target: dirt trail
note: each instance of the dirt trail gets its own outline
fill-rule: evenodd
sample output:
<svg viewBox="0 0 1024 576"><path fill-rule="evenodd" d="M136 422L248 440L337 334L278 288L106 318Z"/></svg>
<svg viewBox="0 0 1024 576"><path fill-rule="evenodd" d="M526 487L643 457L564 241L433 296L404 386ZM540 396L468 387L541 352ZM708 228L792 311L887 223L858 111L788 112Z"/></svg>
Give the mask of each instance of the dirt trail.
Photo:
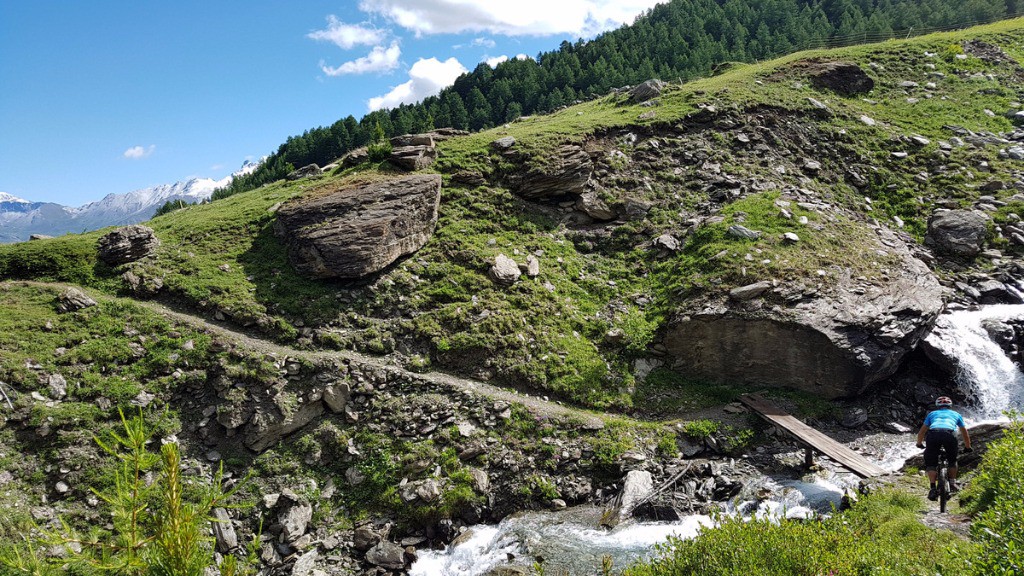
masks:
<svg viewBox="0 0 1024 576"><path fill-rule="evenodd" d="M312 351L295 349L240 330L226 323L208 319L171 307L164 303L112 295L74 285L98 301L115 301L128 302L147 309L180 324L185 324L210 333L258 353L279 357L304 358L310 360L347 360L355 363L398 371L409 376L444 386L498 400L521 405L533 413L545 417L570 417L585 423L589 428L600 428L604 426L604 416L580 408L570 407L512 390L502 388L483 382L434 371L422 373L413 373L398 365L388 362L386 358L377 358L350 351ZM11 281L15 284L59 290L72 286L68 284L27 281Z"/></svg>

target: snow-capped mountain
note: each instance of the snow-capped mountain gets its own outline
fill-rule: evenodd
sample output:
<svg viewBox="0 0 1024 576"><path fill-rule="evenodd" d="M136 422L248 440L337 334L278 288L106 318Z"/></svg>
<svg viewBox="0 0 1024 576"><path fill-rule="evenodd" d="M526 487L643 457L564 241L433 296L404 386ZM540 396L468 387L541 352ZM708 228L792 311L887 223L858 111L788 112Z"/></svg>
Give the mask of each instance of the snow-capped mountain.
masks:
<svg viewBox="0 0 1024 576"><path fill-rule="evenodd" d="M102 199L79 207L68 207L53 203L31 202L0 191L0 243L24 241L34 234L56 236L72 232L78 233L114 225L123 225L141 222L150 219L158 208L168 201L181 200L188 202L198 202L209 198L216 189L226 186L235 177L250 173L256 169L259 163L246 161L240 170L223 179L195 178L186 181L146 188L123 194L109 194Z"/></svg>

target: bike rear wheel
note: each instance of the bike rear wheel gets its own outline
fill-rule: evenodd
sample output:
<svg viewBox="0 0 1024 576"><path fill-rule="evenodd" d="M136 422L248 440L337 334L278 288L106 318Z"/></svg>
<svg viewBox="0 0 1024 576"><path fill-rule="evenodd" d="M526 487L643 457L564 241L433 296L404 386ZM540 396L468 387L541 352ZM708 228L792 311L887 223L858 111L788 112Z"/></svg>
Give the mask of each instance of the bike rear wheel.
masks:
<svg viewBox="0 0 1024 576"><path fill-rule="evenodd" d="M948 502L950 494L948 476L948 467L946 463L942 462L939 469L937 489L938 487L939 497L940 512L946 512Z"/></svg>

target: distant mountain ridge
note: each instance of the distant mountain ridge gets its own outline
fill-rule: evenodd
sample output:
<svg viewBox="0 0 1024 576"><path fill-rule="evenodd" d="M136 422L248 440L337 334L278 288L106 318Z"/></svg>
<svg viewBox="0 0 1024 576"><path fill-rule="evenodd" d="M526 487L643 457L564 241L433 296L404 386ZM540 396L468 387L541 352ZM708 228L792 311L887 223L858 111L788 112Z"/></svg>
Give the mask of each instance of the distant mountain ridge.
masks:
<svg viewBox="0 0 1024 576"><path fill-rule="evenodd" d="M260 163L246 161L241 169L222 179L198 178L136 190L123 194L108 194L102 199L76 208L49 202L31 202L0 191L0 243L26 241L33 234L55 236L71 233L78 233L114 225L125 225L149 220L158 208L168 201L181 200L188 202L198 202L208 199L216 189L227 186L234 178L252 173Z"/></svg>

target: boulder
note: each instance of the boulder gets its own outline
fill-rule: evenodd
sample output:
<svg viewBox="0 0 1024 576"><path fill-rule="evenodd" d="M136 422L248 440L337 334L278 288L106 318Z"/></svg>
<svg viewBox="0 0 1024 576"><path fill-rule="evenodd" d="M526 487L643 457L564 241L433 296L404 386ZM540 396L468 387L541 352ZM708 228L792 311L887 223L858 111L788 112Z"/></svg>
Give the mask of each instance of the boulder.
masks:
<svg viewBox="0 0 1024 576"><path fill-rule="evenodd" d="M312 506L304 499L289 490L283 490L277 504L280 510L277 521L282 527L282 536L285 542L293 542L304 534L312 518Z"/></svg>
<svg viewBox="0 0 1024 576"><path fill-rule="evenodd" d="M580 195L576 203L576 209L583 212L595 220L602 221L609 221L617 218L617 213L613 210L602 200L598 196L597 191L589 190Z"/></svg>
<svg viewBox="0 0 1024 576"><path fill-rule="evenodd" d="M278 210L274 230L287 243L290 263L301 273L312 278L359 279L383 270L399 258L419 250L432 236L437 219L442 178L438 174L407 176L340 189L287 203Z"/></svg>
<svg viewBox="0 0 1024 576"><path fill-rule="evenodd" d="M587 191L586 186L590 179L594 169L590 156L582 147L572 144L560 146L542 166L536 166L526 169L515 170L506 176L509 186L515 194L526 199L535 200L569 195L581 196Z"/></svg>
<svg viewBox="0 0 1024 576"><path fill-rule="evenodd" d="M319 401L305 403L297 409L283 417L263 411L256 412L249 421L245 437L245 446L259 453L275 444L283 437L302 428L324 413L324 403Z"/></svg>
<svg viewBox="0 0 1024 576"><path fill-rule="evenodd" d="M988 232L988 218L983 212L972 210L949 210L934 213L928 220L925 244L932 247L937 253L952 257L973 257L980 253L984 245Z"/></svg>
<svg viewBox="0 0 1024 576"><path fill-rule="evenodd" d="M841 272L830 288L791 307L734 307L724 297L712 303L689 309L684 306L675 320L668 326L663 342L675 369L704 380L762 387L784 387L800 389L827 399L855 396L872 384L893 374L906 353L913 349L928 331L942 308L941 286L924 263L914 257L892 232L880 228L878 243L860 247L865 251L883 250L900 261L889 267L890 275L865 288L852 271Z"/></svg>
<svg viewBox="0 0 1024 576"><path fill-rule="evenodd" d="M404 549L396 544L386 541L382 541L366 552L366 561L373 565L392 570L402 570L405 566L405 553Z"/></svg>
<svg viewBox="0 0 1024 576"><path fill-rule="evenodd" d="M323 396L323 400L332 413L340 413L344 411L350 396L350 387L348 383L340 382L327 387L324 391Z"/></svg>
<svg viewBox="0 0 1024 576"><path fill-rule="evenodd" d="M225 508L217 507L212 512L212 516L211 523L216 542L217 550L221 553L228 553L238 547L238 540L237 535L231 522L230 516Z"/></svg>
<svg viewBox="0 0 1024 576"><path fill-rule="evenodd" d="M141 297L151 297L159 293L164 287L163 278L140 275L134 271L128 270L122 274L122 278L129 291L136 296Z"/></svg>
<svg viewBox="0 0 1024 576"><path fill-rule="evenodd" d="M391 138L391 154L387 161L401 169L411 172L424 169L434 163L434 159L437 158L437 150L434 146L434 137L430 134L408 134Z"/></svg>
<svg viewBox="0 0 1024 576"><path fill-rule="evenodd" d="M512 136L505 136L492 141L490 145L493 150L500 151L504 151L509 149L513 147L516 143L516 139Z"/></svg>
<svg viewBox="0 0 1024 576"><path fill-rule="evenodd" d="M519 279L522 273L514 259L508 257L503 254L499 254L495 259L494 263L489 270L489 277L497 284L505 286L511 286Z"/></svg>
<svg viewBox="0 0 1024 576"><path fill-rule="evenodd" d="M759 296L772 287L771 282L763 281L735 288L729 291L729 295L731 299L741 301L749 300Z"/></svg>
<svg viewBox="0 0 1024 576"><path fill-rule="evenodd" d="M364 551L369 550L382 541L382 534L369 525L362 525L355 529L353 535L353 545L357 550Z"/></svg>
<svg viewBox="0 0 1024 576"><path fill-rule="evenodd" d="M314 176L320 175L322 172L318 164L312 163L292 171L286 175L286 180L293 181Z"/></svg>
<svg viewBox="0 0 1024 576"><path fill-rule="evenodd" d="M648 498L654 491L653 477L650 472L642 470L632 470L627 473L623 482L623 488L617 497L611 510L605 513L602 519L602 524L613 526L619 522L631 517L634 509Z"/></svg>
<svg viewBox="0 0 1024 576"><path fill-rule="evenodd" d="M658 79L651 79L636 86L629 91L630 100L636 103L644 102L660 96L666 84L662 81Z"/></svg>
<svg viewBox="0 0 1024 576"><path fill-rule="evenodd" d="M54 237L49 235L43 234L31 234L29 237L29 241L34 241L48 239L52 238Z"/></svg>
<svg viewBox="0 0 1024 576"><path fill-rule="evenodd" d="M844 96L854 96L870 92L874 86L874 80L857 65L852 63L838 62L831 62L816 67L810 74L810 81L816 88L830 90Z"/></svg>
<svg viewBox="0 0 1024 576"><path fill-rule="evenodd" d="M315 549L301 555L296 561L292 567L291 576L309 576L315 573L314 569L316 562L319 558L319 552Z"/></svg>
<svg viewBox="0 0 1024 576"><path fill-rule="evenodd" d="M57 306L60 312L72 312L97 305L96 301L77 288L72 287L68 287L61 292L57 298Z"/></svg>
<svg viewBox="0 0 1024 576"><path fill-rule="evenodd" d="M115 266L139 260L152 254L160 244L153 229L142 225L131 225L120 228L101 237L97 243L97 257L103 262L111 266Z"/></svg>

